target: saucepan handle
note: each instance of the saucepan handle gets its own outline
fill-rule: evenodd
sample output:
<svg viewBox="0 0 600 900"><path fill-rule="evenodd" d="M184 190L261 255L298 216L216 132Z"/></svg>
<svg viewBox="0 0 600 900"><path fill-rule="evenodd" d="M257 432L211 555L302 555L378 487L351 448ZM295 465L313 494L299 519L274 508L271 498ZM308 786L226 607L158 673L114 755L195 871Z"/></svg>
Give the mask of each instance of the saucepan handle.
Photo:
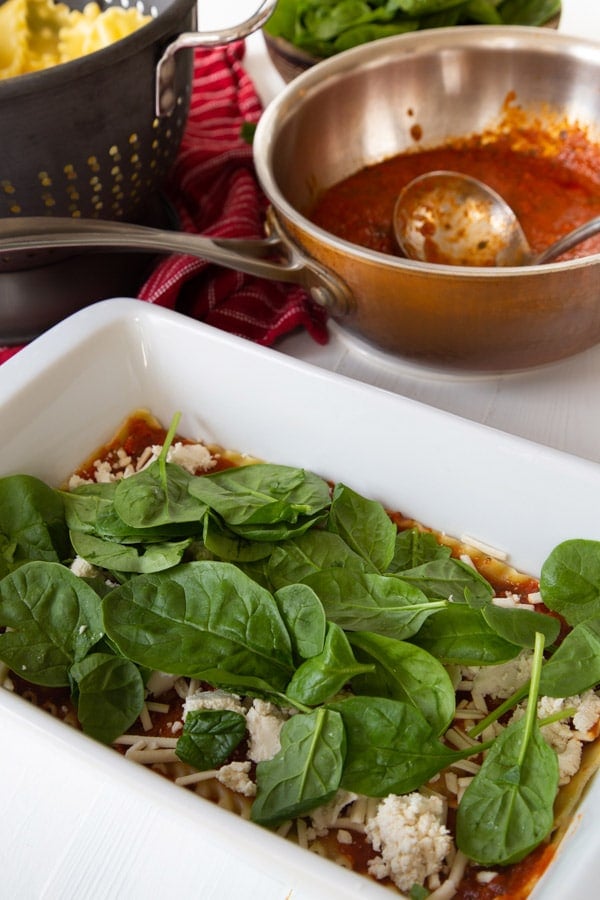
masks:
<svg viewBox="0 0 600 900"><path fill-rule="evenodd" d="M303 253L285 234L272 213L268 218L268 236L261 239L221 239L115 221L61 217L40 217L0 218L0 254L31 254L37 250L78 248L92 250L111 248L117 250L191 255L239 271L274 281L297 284L303 287L315 301L336 315L345 315L353 308L352 294L343 281L333 272Z"/></svg>
<svg viewBox="0 0 600 900"><path fill-rule="evenodd" d="M176 93L174 88L175 70L175 64L174 57L180 50L191 49L198 47L211 47L223 45L243 39L261 28L271 15L277 4L278 0L263 0L259 8L248 18L239 24L219 30L211 31L185 32L181 34L166 48L157 65L156 73L155 104L156 115L160 117L171 114L175 108L176 102Z"/></svg>

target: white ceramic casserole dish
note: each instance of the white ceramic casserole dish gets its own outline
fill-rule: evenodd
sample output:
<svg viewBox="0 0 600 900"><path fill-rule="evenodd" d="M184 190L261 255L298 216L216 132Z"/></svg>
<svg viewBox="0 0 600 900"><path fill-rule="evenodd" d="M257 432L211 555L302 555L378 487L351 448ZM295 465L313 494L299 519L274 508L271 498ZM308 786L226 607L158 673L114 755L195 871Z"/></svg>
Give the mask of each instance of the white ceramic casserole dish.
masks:
<svg viewBox="0 0 600 900"><path fill-rule="evenodd" d="M280 463L300 465L345 483L451 535L470 535L509 552L511 564L537 575L548 552L561 540L574 537L599 539L600 467L302 363L169 312L132 300L110 300L86 309L50 330L0 369L0 475L25 471L57 484L115 430L128 413L143 405L167 423L177 409L183 411L180 433L217 442ZM3 806L1 833L2 894L23 898L177 896L184 892L201 898L344 898L394 897L375 883L321 859L178 788L63 725L4 690L0 694L0 788ZM585 797L567 839L534 895L547 900L591 895L600 873L600 828L593 812L600 799L598 778Z"/></svg>

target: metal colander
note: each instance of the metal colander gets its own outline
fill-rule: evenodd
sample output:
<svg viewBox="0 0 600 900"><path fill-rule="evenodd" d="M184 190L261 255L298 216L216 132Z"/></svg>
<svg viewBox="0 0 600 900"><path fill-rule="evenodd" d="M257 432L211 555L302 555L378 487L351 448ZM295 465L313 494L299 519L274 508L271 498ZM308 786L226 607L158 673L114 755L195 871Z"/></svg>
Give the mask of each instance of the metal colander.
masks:
<svg viewBox="0 0 600 900"><path fill-rule="evenodd" d="M239 25L216 32L196 32L196 0L135 0L137 9L153 19L136 32L106 48L49 69L0 81L0 217L53 215L131 220L147 219L147 213L174 160L185 127L190 99L192 75L192 49L197 46L214 46L243 38L260 27L272 11L277 0L264 0L256 13ZM113 4L128 7L132 0L98 0L102 10ZM71 7L82 10L88 0L68 0Z"/></svg>
<svg viewBox="0 0 600 900"><path fill-rule="evenodd" d="M185 125L191 89L191 52L177 53L172 72L175 101L170 115L160 116L155 113L155 70L161 55L178 34L196 27L196 0L139 0L137 7L154 19L129 37L93 54L49 69L0 81L0 217L36 215L61 215L131 220L143 219L174 160ZM87 0L73 0L71 7L82 9Z"/></svg>
<svg viewBox="0 0 600 900"><path fill-rule="evenodd" d="M0 219L40 216L102 219L173 227L160 193L178 150L186 123L192 87L193 47L216 46L242 39L260 27L272 12L277 0L263 0L257 11L240 24L214 32L196 32L196 0L112 0L126 7L131 2L153 19L134 33L104 49L43 71L0 80ZM0 245L0 344L27 341L79 308L106 296L134 294L151 259L146 255L118 253L76 254L71 251L4 252ZM72 8L82 9L88 0L66 0ZM103 9L111 0L98 0Z"/></svg>

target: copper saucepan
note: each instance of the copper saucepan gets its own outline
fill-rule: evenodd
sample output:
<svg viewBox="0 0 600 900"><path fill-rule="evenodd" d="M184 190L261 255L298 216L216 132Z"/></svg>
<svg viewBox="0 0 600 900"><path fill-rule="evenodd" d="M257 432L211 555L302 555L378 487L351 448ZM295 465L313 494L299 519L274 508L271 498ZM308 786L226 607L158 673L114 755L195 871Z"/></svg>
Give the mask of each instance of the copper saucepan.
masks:
<svg viewBox="0 0 600 900"><path fill-rule="evenodd" d="M600 256L527 268L492 269L430 265L364 250L336 238L313 225L306 216L319 192L363 166L415 147L415 133L420 134L420 146L439 146L454 137L484 132L500 117L507 96L514 92L515 101L532 120L566 120L587 127L590 140L600 140L600 46L541 28L471 26L418 32L359 47L317 66L296 80L267 108L256 135L256 162L258 175L284 232L312 258L343 278L352 298L348 310L331 310L341 324L386 350L415 361L470 370L499 371L541 365L576 353L600 342Z"/></svg>

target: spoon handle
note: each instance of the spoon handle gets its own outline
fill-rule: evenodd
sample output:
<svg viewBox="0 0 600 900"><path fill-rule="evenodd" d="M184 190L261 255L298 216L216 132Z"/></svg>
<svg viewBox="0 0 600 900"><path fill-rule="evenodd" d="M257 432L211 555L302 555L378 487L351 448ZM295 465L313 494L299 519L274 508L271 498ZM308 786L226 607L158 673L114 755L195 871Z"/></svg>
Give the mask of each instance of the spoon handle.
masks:
<svg viewBox="0 0 600 900"><path fill-rule="evenodd" d="M550 262L578 244L600 232L600 216L597 216L570 232L562 238L557 241L544 251L533 258L532 263L534 265L542 264Z"/></svg>

